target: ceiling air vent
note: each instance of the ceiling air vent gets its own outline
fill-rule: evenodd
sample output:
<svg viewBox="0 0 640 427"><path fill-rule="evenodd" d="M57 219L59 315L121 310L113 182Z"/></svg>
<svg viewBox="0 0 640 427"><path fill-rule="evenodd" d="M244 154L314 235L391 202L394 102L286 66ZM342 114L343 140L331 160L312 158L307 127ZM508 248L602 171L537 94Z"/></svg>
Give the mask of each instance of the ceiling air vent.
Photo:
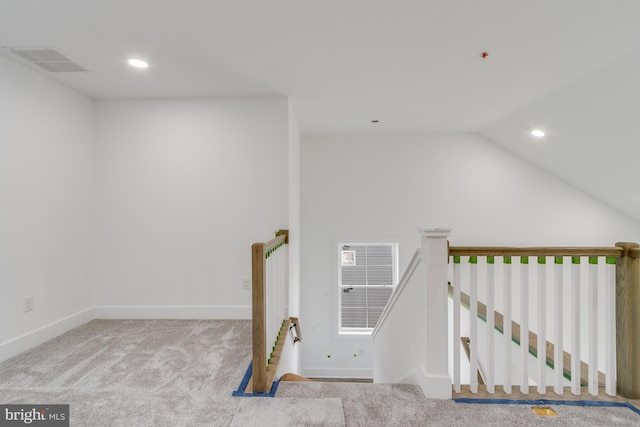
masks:
<svg viewBox="0 0 640 427"><path fill-rule="evenodd" d="M41 67L48 71L57 73L68 72L85 72L89 71L54 49L48 48L11 48L12 52L28 61Z"/></svg>

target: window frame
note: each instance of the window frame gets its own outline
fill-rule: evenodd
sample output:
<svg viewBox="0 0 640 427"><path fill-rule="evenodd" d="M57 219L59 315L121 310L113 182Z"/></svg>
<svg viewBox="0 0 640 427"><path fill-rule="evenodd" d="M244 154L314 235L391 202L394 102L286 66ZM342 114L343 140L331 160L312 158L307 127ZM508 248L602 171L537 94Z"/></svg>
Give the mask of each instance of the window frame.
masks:
<svg viewBox="0 0 640 427"><path fill-rule="evenodd" d="M399 245L397 240L393 239L381 239L375 240L359 239L348 240L344 239L337 242L336 271L337 273L334 288L336 292L336 303L334 306L336 313L335 317L337 334L338 337L356 337L369 338L376 327L342 327L342 300L343 290L351 286L342 284L342 252L344 246L390 246L392 251L391 257L392 277L392 283L387 286L391 288L391 293L389 298L391 298L399 280ZM377 287L381 285L372 285L367 284L356 286L361 288L372 287Z"/></svg>

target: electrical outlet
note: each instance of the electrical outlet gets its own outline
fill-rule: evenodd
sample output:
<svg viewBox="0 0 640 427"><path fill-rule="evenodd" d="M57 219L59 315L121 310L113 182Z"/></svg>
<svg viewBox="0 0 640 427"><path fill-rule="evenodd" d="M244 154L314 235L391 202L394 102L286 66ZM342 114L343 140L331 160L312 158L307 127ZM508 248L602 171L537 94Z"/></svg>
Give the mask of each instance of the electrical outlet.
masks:
<svg viewBox="0 0 640 427"><path fill-rule="evenodd" d="M250 278L242 278L242 289L247 290L251 289L251 283L249 279Z"/></svg>
<svg viewBox="0 0 640 427"><path fill-rule="evenodd" d="M29 297L25 297L23 301L23 312L26 312L34 310L33 309L34 299L33 301L33 296L27 296Z"/></svg>

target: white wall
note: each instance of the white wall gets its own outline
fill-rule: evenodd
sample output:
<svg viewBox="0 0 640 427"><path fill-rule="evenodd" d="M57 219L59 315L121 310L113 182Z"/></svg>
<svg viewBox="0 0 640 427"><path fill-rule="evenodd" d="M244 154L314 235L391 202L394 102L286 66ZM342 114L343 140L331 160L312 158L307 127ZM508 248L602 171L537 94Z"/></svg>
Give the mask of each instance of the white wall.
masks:
<svg viewBox="0 0 640 427"><path fill-rule="evenodd" d="M88 311L92 305L92 289L89 280L87 260L90 254L92 197L93 193L93 134L92 101L0 55L0 328L0 361L90 318ZM34 296L34 310L23 314L23 298L27 296Z"/></svg>
<svg viewBox="0 0 640 427"><path fill-rule="evenodd" d="M290 315L296 317L300 315L300 246L301 239L300 232L300 227L301 215L300 211L301 171L301 142L300 133L294 112L291 103L289 105L289 229L290 233L289 238L289 304Z"/></svg>
<svg viewBox="0 0 640 427"><path fill-rule="evenodd" d="M288 119L289 129L289 291L288 300L289 316L298 317L302 325L303 319L300 312L300 244L301 240L300 231L300 195L301 161L300 156L301 142L300 133L291 101L289 99L289 115ZM278 367L278 376L287 373L300 373L301 343L293 343L293 339L287 339Z"/></svg>
<svg viewBox="0 0 640 427"><path fill-rule="evenodd" d="M97 181L97 247L95 263L97 317L169 317L250 318L250 291L241 289L241 277L250 277L250 247L253 242L270 240L277 229L288 227L289 198L288 177L288 103L286 98L222 98L204 99L129 101L96 101Z"/></svg>
<svg viewBox="0 0 640 427"><path fill-rule="evenodd" d="M387 238L399 241L401 272L420 243L416 227L452 227L452 245L612 245L618 241L640 241L640 224L625 216L479 136L463 134L432 135L338 136L306 136L302 142L302 308L305 330L301 374L312 376L362 376L372 374L371 341L342 339L336 335L337 269L337 241Z"/></svg>
<svg viewBox="0 0 640 427"><path fill-rule="evenodd" d="M426 379L425 362L428 356L429 344L426 333L419 333L425 329L421 325L426 325L428 320L425 302L428 296L427 289L427 274L425 265L421 260L421 255L416 250L415 261L412 265L403 275L394 295L382 316L375 333L372 337L375 354L373 358L373 377L375 383L386 383L409 382L423 385L423 390L427 391L422 380ZM402 351L397 350L402 347Z"/></svg>

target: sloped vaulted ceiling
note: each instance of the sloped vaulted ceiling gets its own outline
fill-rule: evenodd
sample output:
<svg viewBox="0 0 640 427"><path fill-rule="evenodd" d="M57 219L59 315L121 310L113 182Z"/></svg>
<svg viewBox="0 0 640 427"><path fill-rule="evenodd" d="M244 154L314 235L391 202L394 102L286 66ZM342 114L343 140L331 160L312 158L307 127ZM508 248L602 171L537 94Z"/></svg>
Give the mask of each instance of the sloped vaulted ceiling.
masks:
<svg viewBox="0 0 640 427"><path fill-rule="evenodd" d="M478 132L640 221L640 197L635 189L638 131L635 124L638 111L640 44L640 0L548 0L526 1L500 0L270 0L182 0L92 1L80 0L3 0L0 4L0 52L92 98L157 98L235 96L290 96L303 134L429 132ZM90 71L86 73L48 73L12 53L10 47L38 47L51 46ZM148 71L132 70L125 64L129 56L138 56L150 63ZM545 127L548 136L543 143L534 143L528 133L532 126Z"/></svg>
<svg viewBox="0 0 640 427"><path fill-rule="evenodd" d="M479 133L547 170L632 217L640 220L640 110L640 50L636 50L561 89L530 104L491 124ZM527 132L534 128L544 128L547 134L544 139L537 140Z"/></svg>

